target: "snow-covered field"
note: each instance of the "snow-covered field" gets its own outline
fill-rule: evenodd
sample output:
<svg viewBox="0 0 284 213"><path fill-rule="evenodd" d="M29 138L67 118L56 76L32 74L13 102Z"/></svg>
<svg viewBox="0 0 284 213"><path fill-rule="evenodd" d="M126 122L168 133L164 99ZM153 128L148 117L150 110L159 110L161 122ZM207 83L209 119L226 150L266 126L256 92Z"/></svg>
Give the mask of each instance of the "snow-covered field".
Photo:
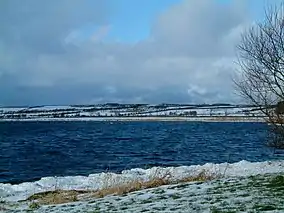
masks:
<svg viewBox="0 0 284 213"><path fill-rule="evenodd" d="M117 117L122 118L145 117L175 117L196 118L203 119L203 117L248 117L253 119L256 117L262 117L263 115L258 108L246 105L229 105L225 106L221 105L190 105L186 106L182 105L142 105L136 104L122 105L124 104L110 105L107 104L103 105L77 106L45 106L21 108L10 108L0 107L0 120L32 120L39 119L37 120L59 119L64 119L69 120L81 118L87 120L90 118L108 118L112 117L117 118Z"/></svg>
<svg viewBox="0 0 284 213"><path fill-rule="evenodd" d="M148 117L73 117L67 118L69 117L61 118L46 118L38 117L40 118L18 119L0 119L0 123L2 121L8 122L19 121L27 121L25 122L34 121L44 121L48 122L57 121L65 121L63 122L72 121L82 121L86 122L91 121L110 121L108 122L117 121L191 121L212 122L265 122L265 117L248 117L246 116L242 117L240 116L236 117L232 116L228 117L220 117L216 116L216 117L211 116L205 117L206 116L200 117L178 117L180 116L172 117L167 116L157 117L150 116Z"/></svg>
<svg viewBox="0 0 284 213"><path fill-rule="evenodd" d="M208 163L204 165L199 165L161 168L163 167L156 167L149 169L142 169L138 168L124 171L120 174L108 173L92 174L88 176L58 177L47 177L35 182L24 183L16 185L6 184L0 184L0 211L7 212L33 211L36 212L145 212L258 212L262 211L279 212L284 212L284 160L280 161L273 161L257 162L253 163L245 161L231 164L226 163L218 164ZM167 176L174 184L185 178L197 176L202 172L209 176L219 177L213 181L185 183L161 186L160 187L133 192L122 196L114 195L107 196L103 198L96 198L88 196L80 198L74 202L57 205L36 205L31 201L21 201L36 193L62 189L63 190L98 190L130 183L134 181L148 181L155 178Z"/></svg>

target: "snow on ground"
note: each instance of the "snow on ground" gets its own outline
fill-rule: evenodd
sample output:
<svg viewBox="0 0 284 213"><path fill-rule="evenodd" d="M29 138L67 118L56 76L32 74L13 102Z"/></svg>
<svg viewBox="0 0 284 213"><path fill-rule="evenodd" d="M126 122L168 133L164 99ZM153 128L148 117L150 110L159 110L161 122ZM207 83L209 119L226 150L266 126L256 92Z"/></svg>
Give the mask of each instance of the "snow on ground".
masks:
<svg viewBox="0 0 284 213"><path fill-rule="evenodd" d="M253 178L269 182L271 178L268 174L276 175L284 172L284 160L280 161L269 161L252 163L247 161L241 161L237 163L229 164L228 163L216 164L208 163L204 165L199 165L175 167L154 167L150 169L142 169L138 168L124 171L120 174L110 173L106 173L92 174L88 176L52 177L45 177L38 181L22 183L17 185L5 184L0 184L0 209L10 209L12 213L17 210L30 208L28 202L19 202L36 193L61 189L69 190L73 189L78 190L96 190L121 185L135 181L147 181L157 177L163 177L167 176L170 180L175 181L190 177L198 176L202 172L209 176L211 175L223 177L221 179L210 182L173 185L144 190L132 193L124 197L112 196L108 196L104 198L87 200L66 204L51 206L43 206L36 212L134 212L142 212L148 210L151 212L173 212L173 208L177 212L208 212L213 211L212 208L230 208L244 208L248 205L252 208L258 208L256 205L261 204L259 208L271 208L276 205L278 210L279 202L284 204L284 190L282 184L282 195L277 197L273 197L270 191L265 192L267 184L261 185L264 189L262 191L251 183ZM266 196L272 196L268 200ZM272 207L270 202L274 202Z"/></svg>
<svg viewBox="0 0 284 213"><path fill-rule="evenodd" d="M145 121L186 121L207 122L265 122L265 121L264 117L243 117L239 116L227 117L209 117L211 116L205 117L200 116L198 117L183 117L179 116L171 117L163 116L165 117L150 117L152 116L146 117L142 117L136 116L138 117L64 117L60 118L46 117L36 117L20 118L14 119L16 118L10 118L0 119L0 122L27 121L25 122L34 121L65 121L63 122L72 121L85 121L83 122L92 121Z"/></svg>
<svg viewBox="0 0 284 213"><path fill-rule="evenodd" d="M161 108L153 107L150 105L146 105L138 108L129 106L121 106L117 108L116 107L106 106L93 105L89 106L44 106L21 108L0 108L0 118L5 119L13 118L15 119L37 117L65 117L82 116L86 117L93 116L130 116L128 115L135 116L186 116L190 117L203 116L261 116L264 115L258 110L254 107L227 106L228 107L215 105L213 106L194 106L186 107L177 105L175 106L170 106Z"/></svg>
<svg viewBox="0 0 284 213"><path fill-rule="evenodd" d="M12 112L10 113L15 112L17 112L25 109L27 108L20 108L22 107L16 108L17 107L13 108L4 108L0 107L0 112L7 113L8 112Z"/></svg>
<svg viewBox="0 0 284 213"><path fill-rule="evenodd" d="M33 209L33 212L109 212L259 212L262 210L274 210L270 212L283 212L283 193L277 193L265 186L271 181L271 176L257 176L244 179L240 178L224 179L216 181L203 183L196 183L180 184L155 188L131 193L126 196L110 196L99 199L89 199L84 201L58 205L48 205L39 207L39 209ZM20 209L25 210L32 210L32 208L13 204L14 203L6 203L4 207L10 207L11 212L18 212Z"/></svg>
<svg viewBox="0 0 284 213"><path fill-rule="evenodd" d="M241 161L233 164L213 164L209 163L204 165L173 167L166 168L156 167L147 170L141 169L135 169L123 171L122 174L104 173L91 175L87 177L56 177L44 178L39 181L31 183L23 183L18 185L0 184L0 212L26 212L30 211L39 213L56 212L60 213L65 212L71 213L80 212L155 212L263 212L284 212L284 190L283 186L284 182L284 161L270 161L253 163L245 161ZM109 196L102 198L89 198L75 202L56 205L46 205L38 206L29 201L21 202L16 202L32 194L41 191L51 190L55 188L68 189L96 189L127 182L133 180L142 179L147 180L155 176L162 176L169 171L173 179L180 179L187 176L197 175L200 171L205 171L212 174L220 173L225 177L213 181L185 183L162 186L155 188L138 191L126 195L118 196Z"/></svg>
<svg viewBox="0 0 284 213"><path fill-rule="evenodd" d="M27 207L22 210L32 210L37 213L46 213L53 212L61 213L65 212L72 213L78 212L87 213L92 213L105 212L103 213L117 212L121 213L126 212L132 213L145 212L178 212L183 213L188 212L192 213L199 212L209 213L226 212L272 212L277 213L284 212L284 194L280 186L274 183L281 176L271 175L262 175L245 178L237 178L223 179L210 182L201 183L201 182L179 184L166 186L134 192L124 196L110 196L98 199L89 199L84 201L58 205L48 205L35 208ZM16 209L9 212L18 212Z"/></svg>
<svg viewBox="0 0 284 213"><path fill-rule="evenodd" d="M41 106L39 107L33 107L27 108L24 110L31 111L46 111L61 110L65 110L76 109L70 106Z"/></svg>

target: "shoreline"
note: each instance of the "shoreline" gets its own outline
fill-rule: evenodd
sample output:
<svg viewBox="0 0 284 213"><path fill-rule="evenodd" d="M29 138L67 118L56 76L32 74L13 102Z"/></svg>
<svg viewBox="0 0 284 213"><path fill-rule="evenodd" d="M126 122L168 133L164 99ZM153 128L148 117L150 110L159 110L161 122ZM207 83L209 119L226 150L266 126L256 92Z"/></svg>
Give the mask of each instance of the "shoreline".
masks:
<svg viewBox="0 0 284 213"><path fill-rule="evenodd" d="M115 122L124 121L128 122L135 121L163 121L168 122L166 121L177 122L181 121L194 122L258 122L262 123L266 122L264 117L259 117L237 116L206 116L188 117L184 117L174 116L176 117L162 116L157 117L153 116L145 117L135 116L137 117L81 117L59 118L36 118L14 119L0 119L0 122L25 122L34 121L41 122L64 121L68 122L69 121L102 121L100 122L106 121Z"/></svg>
<svg viewBox="0 0 284 213"><path fill-rule="evenodd" d="M284 170L284 160L252 162L242 160L234 163L226 163L212 164L208 163L201 165L170 167L153 167L149 169L140 169L138 168L119 173L98 173L85 176L46 177L34 182L26 182L14 185L8 184L0 184L3 194L1 202L0 210L15 212L27 212L29 211L41 213L57 212L60 213L65 212L74 213L79 211L88 212L95 210L105 212L144 212L143 209L150 209L158 213L157 204L160 210L162 201L163 212L186 212L189 208L191 212L195 212L196 208L195 202L200 201L197 208L203 212L209 212L208 208L211 207L214 200L214 207L220 209L220 212L227 212L232 211L232 207L237 212L250 212L260 203L266 203L268 198L275 211L276 209L283 210L283 202L284 198L283 193L275 194L276 191L281 192ZM220 197L220 192L224 192L225 196ZM244 202L240 202L244 197L246 198ZM169 206L168 202L173 202ZM224 206L224 202L229 203Z"/></svg>

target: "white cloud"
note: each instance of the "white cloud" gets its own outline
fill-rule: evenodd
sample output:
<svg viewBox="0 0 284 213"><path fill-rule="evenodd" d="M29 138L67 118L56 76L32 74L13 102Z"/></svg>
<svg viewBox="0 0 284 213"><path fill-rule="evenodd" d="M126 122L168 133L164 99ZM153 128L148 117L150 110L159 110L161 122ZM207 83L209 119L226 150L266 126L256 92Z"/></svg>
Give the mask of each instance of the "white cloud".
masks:
<svg viewBox="0 0 284 213"><path fill-rule="evenodd" d="M104 1L88 0L84 1L78 0L45 1L31 0L22 1L4 0L0 8L0 21L3 26L0 30L0 56L5 56L0 58L0 88L9 92L0 93L3 104L18 104L65 103L69 102L80 103L84 102L88 103L93 100L108 101L118 100L125 102L131 101L152 102L210 102L229 101L234 100L231 82L231 74L234 68L234 47L244 26L249 22L244 1L236 0L229 4L221 4L211 0L186 0L170 8L163 13L158 15L149 38L134 44L113 42L106 43L102 40L109 32L111 24L107 22L107 10ZM80 39L82 27L90 24L97 25L98 29L89 40ZM30 97L32 93L39 93L43 87L47 98L36 96ZM20 86L26 88L26 92L17 90ZM64 89L64 93L55 91ZM69 93L73 92L72 98Z"/></svg>

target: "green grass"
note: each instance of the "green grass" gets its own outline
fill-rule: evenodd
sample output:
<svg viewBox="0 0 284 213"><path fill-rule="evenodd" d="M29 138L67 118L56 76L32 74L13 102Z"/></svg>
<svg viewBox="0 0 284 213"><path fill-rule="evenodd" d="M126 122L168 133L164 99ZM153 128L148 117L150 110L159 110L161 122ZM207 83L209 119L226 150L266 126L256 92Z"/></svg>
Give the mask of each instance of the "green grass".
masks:
<svg viewBox="0 0 284 213"><path fill-rule="evenodd" d="M175 200L178 199L182 198L182 196L177 194L174 194L170 195L171 198Z"/></svg>
<svg viewBox="0 0 284 213"><path fill-rule="evenodd" d="M265 204L257 204L259 205L255 205L254 208L255 209L259 211L264 211L277 210L277 207L273 205Z"/></svg>
<svg viewBox="0 0 284 213"><path fill-rule="evenodd" d="M274 177L270 180L268 185L267 186L267 187L272 188L276 188L282 190L284 190L284 175L276 175L278 176Z"/></svg>
<svg viewBox="0 0 284 213"><path fill-rule="evenodd" d="M29 205L29 209L34 210L35 210L41 207L40 206L38 203L34 202L33 202Z"/></svg>
<svg viewBox="0 0 284 213"><path fill-rule="evenodd" d="M165 190L163 189L158 189L152 192L155 194L164 194L165 192Z"/></svg>
<svg viewBox="0 0 284 213"><path fill-rule="evenodd" d="M134 212L137 208L143 212L177 211L181 212L186 209L190 212L200 212L209 211L213 213L259 212L272 211L284 211L284 178L283 174L267 174L265 175L259 175L243 178L220 179L211 181L198 186L194 183L184 183L138 191L127 194L125 199L119 196L109 196L105 198L96 198L86 201L89 213L110 212L126 212L124 211ZM49 196L54 200L56 196L62 195L63 191L58 191L57 194L53 192L44 193L35 195L26 200L26 211L32 212L35 211L40 211L39 207L52 203L56 208L55 202L39 202L44 198L49 200ZM7 202L0 202L5 208L10 209L11 204ZM61 204L64 208L68 209L71 204ZM71 199L76 192L72 194L67 194ZM144 194L150 195L145 200ZM162 201L162 205L156 205ZM170 207L168 203L174 204Z"/></svg>
<svg viewBox="0 0 284 213"><path fill-rule="evenodd" d="M145 200L143 200L142 199L141 204L146 204L153 203L153 200L149 199Z"/></svg>
<svg viewBox="0 0 284 213"><path fill-rule="evenodd" d="M239 211L247 212L251 211L252 212L279 210L283 210L284 192L284 177L282 174L278 175L262 175L252 176L247 179L237 179L222 183L221 181L216 182L217 186L210 188L207 193L213 198L209 203L215 207L211 207L211 212L215 213L220 212L241 212ZM231 202L227 202L228 199Z"/></svg>

